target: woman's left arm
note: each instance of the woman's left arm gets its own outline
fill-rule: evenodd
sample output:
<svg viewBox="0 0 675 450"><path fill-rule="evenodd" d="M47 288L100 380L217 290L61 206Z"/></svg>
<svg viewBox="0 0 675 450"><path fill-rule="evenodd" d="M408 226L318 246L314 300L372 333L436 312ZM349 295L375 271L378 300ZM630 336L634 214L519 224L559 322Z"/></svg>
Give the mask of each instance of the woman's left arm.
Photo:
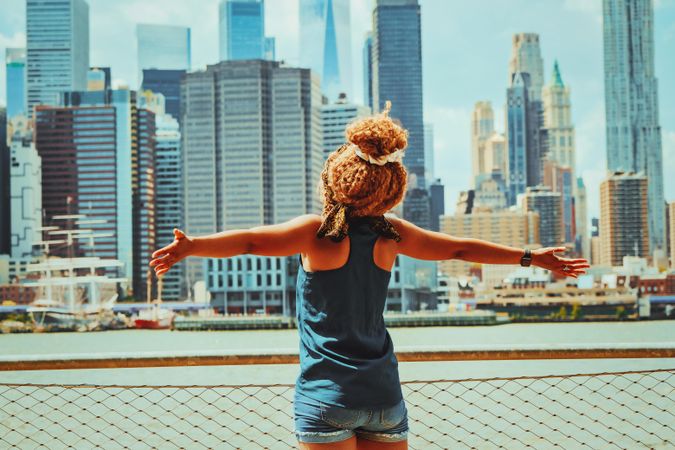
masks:
<svg viewBox="0 0 675 450"><path fill-rule="evenodd" d="M402 238L398 245L400 253L417 259L430 260L460 259L466 261L487 264L519 264L524 253L524 249L471 238L459 238L443 233L431 231L421 228L410 222L396 217L389 217ZM587 260L583 258L566 258L555 254L566 251L565 247L548 247L532 250L532 264L552 271L564 276L577 277L590 267Z"/></svg>
<svg viewBox="0 0 675 450"><path fill-rule="evenodd" d="M280 224L260 226L248 229L230 230L200 237L191 237L179 230L174 230L175 240L170 244L154 252L150 264L155 270L157 276L162 275L178 262L187 257L192 256L215 258L225 258L243 254L252 254L264 256L289 256L306 250L314 237L320 223L320 216L307 214Z"/></svg>

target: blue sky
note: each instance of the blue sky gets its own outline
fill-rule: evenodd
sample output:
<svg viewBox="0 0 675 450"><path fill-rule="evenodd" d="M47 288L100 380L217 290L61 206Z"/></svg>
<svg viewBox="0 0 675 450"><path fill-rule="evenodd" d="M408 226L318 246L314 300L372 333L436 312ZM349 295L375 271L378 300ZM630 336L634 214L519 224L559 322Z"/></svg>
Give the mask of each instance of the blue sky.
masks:
<svg viewBox="0 0 675 450"><path fill-rule="evenodd" d="M555 59L559 61L564 82L571 88L572 114L577 136L577 173L583 176L588 190L589 218L599 213L599 183L606 174L601 0L420 0L422 11L422 31L425 122L433 123L435 130L435 173L446 183L446 212L453 212L458 192L470 187L470 113L477 100L490 100L495 108L497 129L504 131L503 112L512 34L518 32L539 32L547 82ZM90 65L111 66L114 79L136 86L135 23L163 23L192 27L192 60L194 69L216 62L218 54L217 29L217 0L88 0L90 7ZM659 86L660 121L662 132L666 200L675 202L675 177L667 175L675 173L675 0L655 0L655 63ZM266 0L266 34L277 38L277 57L292 65L298 62L298 0ZM362 98L362 75L361 48L364 34L371 28L371 0L351 0L353 96L359 102ZM25 0L3 0L0 17L0 54L4 55L4 47L25 45ZM0 65L0 104L6 99L4 65Z"/></svg>

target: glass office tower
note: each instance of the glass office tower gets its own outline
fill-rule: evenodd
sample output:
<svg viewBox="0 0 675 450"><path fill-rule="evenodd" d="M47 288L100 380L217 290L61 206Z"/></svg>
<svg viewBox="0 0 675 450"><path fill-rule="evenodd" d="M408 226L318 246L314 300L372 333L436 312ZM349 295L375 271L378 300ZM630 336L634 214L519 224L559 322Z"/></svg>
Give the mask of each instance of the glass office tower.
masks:
<svg viewBox="0 0 675 450"><path fill-rule="evenodd" d="M34 106L39 105L58 105L60 92L86 89L86 77L89 66L89 6L84 0L26 0L26 32L27 44L26 67L26 88L28 115L32 117Z"/></svg>
<svg viewBox="0 0 675 450"><path fill-rule="evenodd" d="M264 0L221 0L219 7L219 49L220 61L252 59L265 59L266 50L273 50L268 45L274 46L272 42L266 44L264 33Z"/></svg>

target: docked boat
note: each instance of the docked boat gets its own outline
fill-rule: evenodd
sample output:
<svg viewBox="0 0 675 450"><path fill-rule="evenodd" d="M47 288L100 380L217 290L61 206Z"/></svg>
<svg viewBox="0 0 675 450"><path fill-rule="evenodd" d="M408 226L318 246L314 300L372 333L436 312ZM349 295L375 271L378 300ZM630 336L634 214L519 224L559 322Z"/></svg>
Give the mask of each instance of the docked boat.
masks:
<svg viewBox="0 0 675 450"><path fill-rule="evenodd" d="M28 281L22 283L26 286L37 288L39 297L26 309L32 320L35 331L89 331L105 329L128 328L129 322L123 315L114 313L113 309L118 297L118 284L127 282L126 278L111 277L107 275L123 265L122 261L92 256L80 257L52 257L49 251L50 246L62 244L72 247L76 239L88 239L92 254L94 254L94 238L110 236L103 234L95 234L93 230L80 228L85 224L104 223L100 220L87 220L85 215L63 215L54 217L54 220L66 220L77 225L78 229L61 229L55 226L45 227L40 230L51 236L58 235L65 235L65 240L46 239L35 244L44 246L43 255L37 263L28 264L26 270ZM101 301L102 295L108 296L106 300Z"/></svg>
<svg viewBox="0 0 675 450"><path fill-rule="evenodd" d="M139 329L167 329L171 328L175 315L173 311L159 308L157 305L153 305L153 307L139 312L138 316L135 320L135 327Z"/></svg>
<svg viewBox="0 0 675 450"><path fill-rule="evenodd" d="M162 277L158 279L157 299L153 301L151 297L151 291L152 275L149 270L147 278L147 300L148 308L143 310L139 311L138 315L135 320L135 327L138 329L167 329L171 328L176 314L170 309L164 309L161 307L162 301L161 297L162 293Z"/></svg>

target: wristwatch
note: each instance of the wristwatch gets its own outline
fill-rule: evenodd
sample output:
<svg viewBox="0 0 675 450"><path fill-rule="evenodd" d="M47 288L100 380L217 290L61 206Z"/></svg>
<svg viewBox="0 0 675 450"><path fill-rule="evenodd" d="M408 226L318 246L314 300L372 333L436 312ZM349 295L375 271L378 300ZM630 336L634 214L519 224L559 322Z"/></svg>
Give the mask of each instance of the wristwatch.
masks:
<svg viewBox="0 0 675 450"><path fill-rule="evenodd" d="M526 249L524 254L521 258L520 261L520 265L524 267L528 267L531 265L532 261L532 254L530 249Z"/></svg>

